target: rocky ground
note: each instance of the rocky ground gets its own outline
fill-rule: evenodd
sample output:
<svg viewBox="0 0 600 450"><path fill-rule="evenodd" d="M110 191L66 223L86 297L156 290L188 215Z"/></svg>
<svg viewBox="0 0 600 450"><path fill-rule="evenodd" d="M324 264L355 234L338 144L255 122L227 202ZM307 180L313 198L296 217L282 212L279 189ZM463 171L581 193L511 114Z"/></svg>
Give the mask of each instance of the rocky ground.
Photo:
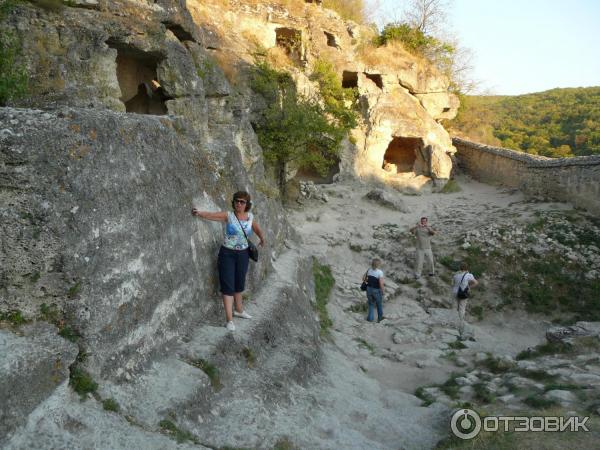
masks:
<svg viewBox="0 0 600 450"><path fill-rule="evenodd" d="M425 405L442 403L450 408L465 406L487 411L518 411L530 414L550 408L562 408L571 414L599 415L600 397L600 358L599 322L578 322L586 331L587 336L548 344L545 336L548 329L584 319L598 321L598 272L600 260L598 220L565 204L539 202L525 199L518 191L498 189L461 176L457 183L461 191L417 196L401 196L391 191L374 191L368 186L336 184L317 189L291 217L303 239L304 249L331 266L337 284L328 309L333 321L331 352L342 352L348 359L359 361L361 369L387 392L417 393ZM470 299L468 339L460 341L456 329L456 314L450 292L451 276L461 260L466 260L480 282ZM367 322L365 294L358 289L362 275L373 257L383 258L386 284L384 314L387 319L380 324ZM437 266L435 277L414 278L414 241L408 230L424 214L438 232L433 243ZM578 285L577 292L570 291L570 285Z"/></svg>
<svg viewBox="0 0 600 450"><path fill-rule="evenodd" d="M564 204L528 201L517 191L499 189L461 177L455 182L456 192L406 195L353 182L303 188L304 198L288 212L298 238L281 255L272 255L275 270L257 292L248 292L247 309L255 318L240 322L233 336L218 324L198 324L197 332L183 340L142 376L117 385L101 379L96 393L79 396L65 382L30 414L26 423L11 436L7 448L185 448L366 449L495 448L595 448L600 402L600 324L597 297L599 260L597 220ZM450 438L450 416L458 407L470 407L482 413L591 415L592 433L543 437L521 434L517 438L494 435L467 442ZM450 288L451 274L460 260L467 260L480 282L471 295L466 340L459 340ZM317 346L318 325L326 325L325 317L312 310L306 297L311 256L321 265L330 267L335 282L326 309L332 324ZM372 257L382 258L386 284L383 323L366 322L365 296L358 286ZM437 275L414 279L414 242L409 229L424 214L438 232L433 241Z"/></svg>

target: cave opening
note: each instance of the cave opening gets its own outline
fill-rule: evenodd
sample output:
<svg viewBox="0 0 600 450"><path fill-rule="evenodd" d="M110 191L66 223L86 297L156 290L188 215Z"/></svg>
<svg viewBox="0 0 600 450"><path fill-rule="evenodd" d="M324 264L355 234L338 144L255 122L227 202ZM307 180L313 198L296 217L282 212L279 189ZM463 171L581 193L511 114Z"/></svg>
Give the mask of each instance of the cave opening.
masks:
<svg viewBox="0 0 600 450"><path fill-rule="evenodd" d="M382 76L379 74L373 74L365 73L366 78L372 81L381 89L383 89L383 83Z"/></svg>
<svg viewBox="0 0 600 450"><path fill-rule="evenodd" d="M147 52L118 43L107 41L108 46L117 50L116 66L118 82L121 90L120 100L125 104L126 112L139 114L164 115L168 112L165 102L170 99L164 92L157 75L157 66L163 59L161 55Z"/></svg>
<svg viewBox="0 0 600 450"><path fill-rule="evenodd" d="M299 168L294 178L295 180L300 181L311 181L317 184L329 184L333 183L334 178L340 171L340 159L336 158L335 162L331 165L327 172L323 175L313 168L303 167Z"/></svg>
<svg viewBox="0 0 600 450"><path fill-rule="evenodd" d="M275 30L276 36L276 45L282 48L290 58L300 61L302 58L302 35L301 31L293 28L288 28L282 27Z"/></svg>
<svg viewBox="0 0 600 450"><path fill-rule="evenodd" d="M336 48L339 48L335 35L334 35L331 33L324 31L325 37L326 35L327 44L328 46Z"/></svg>
<svg viewBox="0 0 600 450"><path fill-rule="evenodd" d="M195 42L196 41L191 33L183 28L180 24L179 24L166 21L162 22L168 30L170 30L177 38L180 42L191 41Z"/></svg>
<svg viewBox="0 0 600 450"><path fill-rule="evenodd" d="M394 136L387 149L384 155L383 160L382 168L388 172L395 174L396 173L400 173L415 172L415 163L417 159L417 152L423 147L423 142L421 138L409 137L404 137Z"/></svg>
<svg viewBox="0 0 600 450"><path fill-rule="evenodd" d="M342 87L345 88L354 88L358 87L358 72L343 71L342 76Z"/></svg>

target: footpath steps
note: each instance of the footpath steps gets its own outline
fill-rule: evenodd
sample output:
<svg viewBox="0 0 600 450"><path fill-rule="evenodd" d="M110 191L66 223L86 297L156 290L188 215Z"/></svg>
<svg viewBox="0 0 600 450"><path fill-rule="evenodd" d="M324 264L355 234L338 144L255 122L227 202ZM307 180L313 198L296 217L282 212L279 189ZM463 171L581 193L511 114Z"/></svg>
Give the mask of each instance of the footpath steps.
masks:
<svg viewBox="0 0 600 450"><path fill-rule="evenodd" d="M293 249L279 256L274 263L275 271L269 275L244 308L253 319L234 319L236 327L234 332L227 331L225 327L203 327L198 329L186 344L180 347L180 358L189 361L203 360L216 369L218 381L186 403L178 405L178 411L185 414L178 416L180 425L202 439L205 445L218 447L227 446L237 447L260 446L259 436L265 434L260 428L270 420L273 406L288 401L288 386L305 383L319 370L321 354L319 336L319 327L311 302L314 290L311 259L299 256ZM231 430L246 429L245 433L237 434ZM261 420L256 419L256 414L261 414Z"/></svg>
<svg viewBox="0 0 600 450"><path fill-rule="evenodd" d="M313 292L312 263L309 258L302 258L295 250L289 250L278 257L274 264L275 270L266 277L259 290L251 294L251 298L245 302L245 310L253 319L233 318L237 329L232 332L222 326L206 325L198 327L194 332L171 349L163 360L154 362L148 370L126 383L114 384L106 383L99 389L103 398L113 398L122 406L122 415L145 428L158 430L160 421L167 419L195 435L204 444L207 436L211 436L212 445L222 446L218 432L208 435L209 431L215 429L215 421L221 421L224 429L245 418L225 414L227 406L249 400L237 398L242 391L250 396L250 404L241 405L247 415L256 405L252 403L285 396L285 384L291 382L303 382L318 370L320 354L319 345L319 328L311 303Z"/></svg>

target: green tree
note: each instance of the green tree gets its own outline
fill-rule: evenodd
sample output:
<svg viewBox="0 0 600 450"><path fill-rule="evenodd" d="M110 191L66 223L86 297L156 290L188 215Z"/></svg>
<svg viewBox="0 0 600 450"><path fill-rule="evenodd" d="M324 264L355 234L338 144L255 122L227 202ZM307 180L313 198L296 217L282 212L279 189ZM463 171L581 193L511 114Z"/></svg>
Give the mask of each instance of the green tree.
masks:
<svg viewBox="0 0 600 450"><path fill-rule="evenodd" d="M354 128L357 124L357 115L353 108L356 104L358 96L358 88L343 88L341 79L330 62L323 60L316 60L313 71L309 78L319 84L321 98L323 99L326 113L340 126L347 130Z"/></svg>
<svg viewBox="0 0 600 450"><path fill-rule="evenodd" d="M295 84L288 73L276 71L264 62L259 62L256 67L252 82L252 89L263 97L268 105L255 125L260 145L263 149L265 160L274 167L282 199L286 194L286 177L290 166L312 168L324 175L331 166L337 161L341 142L347 131L342 118L332 115L332 111L315 98L303 98L297 95Z"/></svg>

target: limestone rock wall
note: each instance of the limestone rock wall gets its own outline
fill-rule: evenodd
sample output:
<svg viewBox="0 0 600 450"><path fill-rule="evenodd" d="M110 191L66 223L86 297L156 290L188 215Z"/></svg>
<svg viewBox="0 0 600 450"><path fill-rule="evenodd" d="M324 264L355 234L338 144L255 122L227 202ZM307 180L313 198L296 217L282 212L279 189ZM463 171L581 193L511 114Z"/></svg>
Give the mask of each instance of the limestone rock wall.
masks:
<svg viewBox="0 0 600 450"><path fill-rule="evenodd" d="M247 113L251 99L233 91L226 77L205 46L204 31L195 24L183 2L104 1L89 9L70 7L51 12L27 3L19 4L2 25L20 37L31 82L30 96L14 104L15 108L0 108L0 185L1 208L0 293L2 311L20 309L27 318L38 317L42 304L55 305L80 335L82 348L90 353L85 365L96 376L118 379L139 369L172 340L180 338L194 322L222 321L216 270L216 256L222 237L221 225L191 217L191 208L227 211L233 191L247 190L254 196L256 220L263 226L269 243L259 263L250 267L249 290L271 269L270 256L280 251L289 231L280 203L267 197L274 191L265 177L261 151Z"/></svg>
<svg viewBox="0 0 600 450"><path fill-rule="evenodd" d="M222 225L193 218L190 213L192 206L208 210L227 210L234 190L248 189L255 198L257 220L264 223L267 237L274 251L285 236L285 221L278 206L256 191L243 166L239 151L230 140L215 147L175 118L66 108L51 112L4 108L0 112L3 186L2 193L8 205L3 210L2 294L4 307L20 309L35 317L42 303L57 304L66 311L73 326L82 334L86 346L93 349L88 364L104 376L119 375L136 368L164 345L184 333L195 319L210 320L212 310L219 306L216 254L222 238ZM250 269L250 290L269 267L269 252L265 249L262 260Z"/></svg>
<svg viewBox="0 0 600 450"><path fill-rule="evenodd" d="M297 2L289 10L281 7L275 2L255 2L239 0L231 3L229 9L223 9L218 1L190 1L188 5L195 20L203 26L212 26L218 42L217 57L237 62L237 68L253 64L253 54L258 47L262 53L276 52L279 63L288 58L293 62L286 68L292 72L301 93L309 96L314 95L318 88L307 79L318 60L330 62L342 81L342 86L357 88L357 109L360 113L362 124L353 131L356 150L343 154L352 157L352 161L341 161L340 175L384 182L401 188L409 187L416 191L431 183L442 186L449 177L452 165L451 156L455 151L449 135L437 121L455 116L459 105L457 97L449 91L449 80L436 71L429 63L407 53L398 46L373 48L364 56L364 43L369 41L371 30L343 20L333 12L310 2ZM412 156L412 164L403 171L391 166L384 170L386 151L395 138L419 139L419 144L404 150ZM280 40L298 39L298 46L292 51L286 51Z"/></svg>
<svg viewBox="0 0 600 450"><path fill-rule="evenodd" d="M600 214L600 156L593 156L555 159L532 155L503 148L492 147L463 140L455 137L453 142L457 149L457 157L461 166L473 177L485 182L495 183L517 188L530 195L538 197L561 201L567 201L577 206L585 208L596 214Z"/></svg>

